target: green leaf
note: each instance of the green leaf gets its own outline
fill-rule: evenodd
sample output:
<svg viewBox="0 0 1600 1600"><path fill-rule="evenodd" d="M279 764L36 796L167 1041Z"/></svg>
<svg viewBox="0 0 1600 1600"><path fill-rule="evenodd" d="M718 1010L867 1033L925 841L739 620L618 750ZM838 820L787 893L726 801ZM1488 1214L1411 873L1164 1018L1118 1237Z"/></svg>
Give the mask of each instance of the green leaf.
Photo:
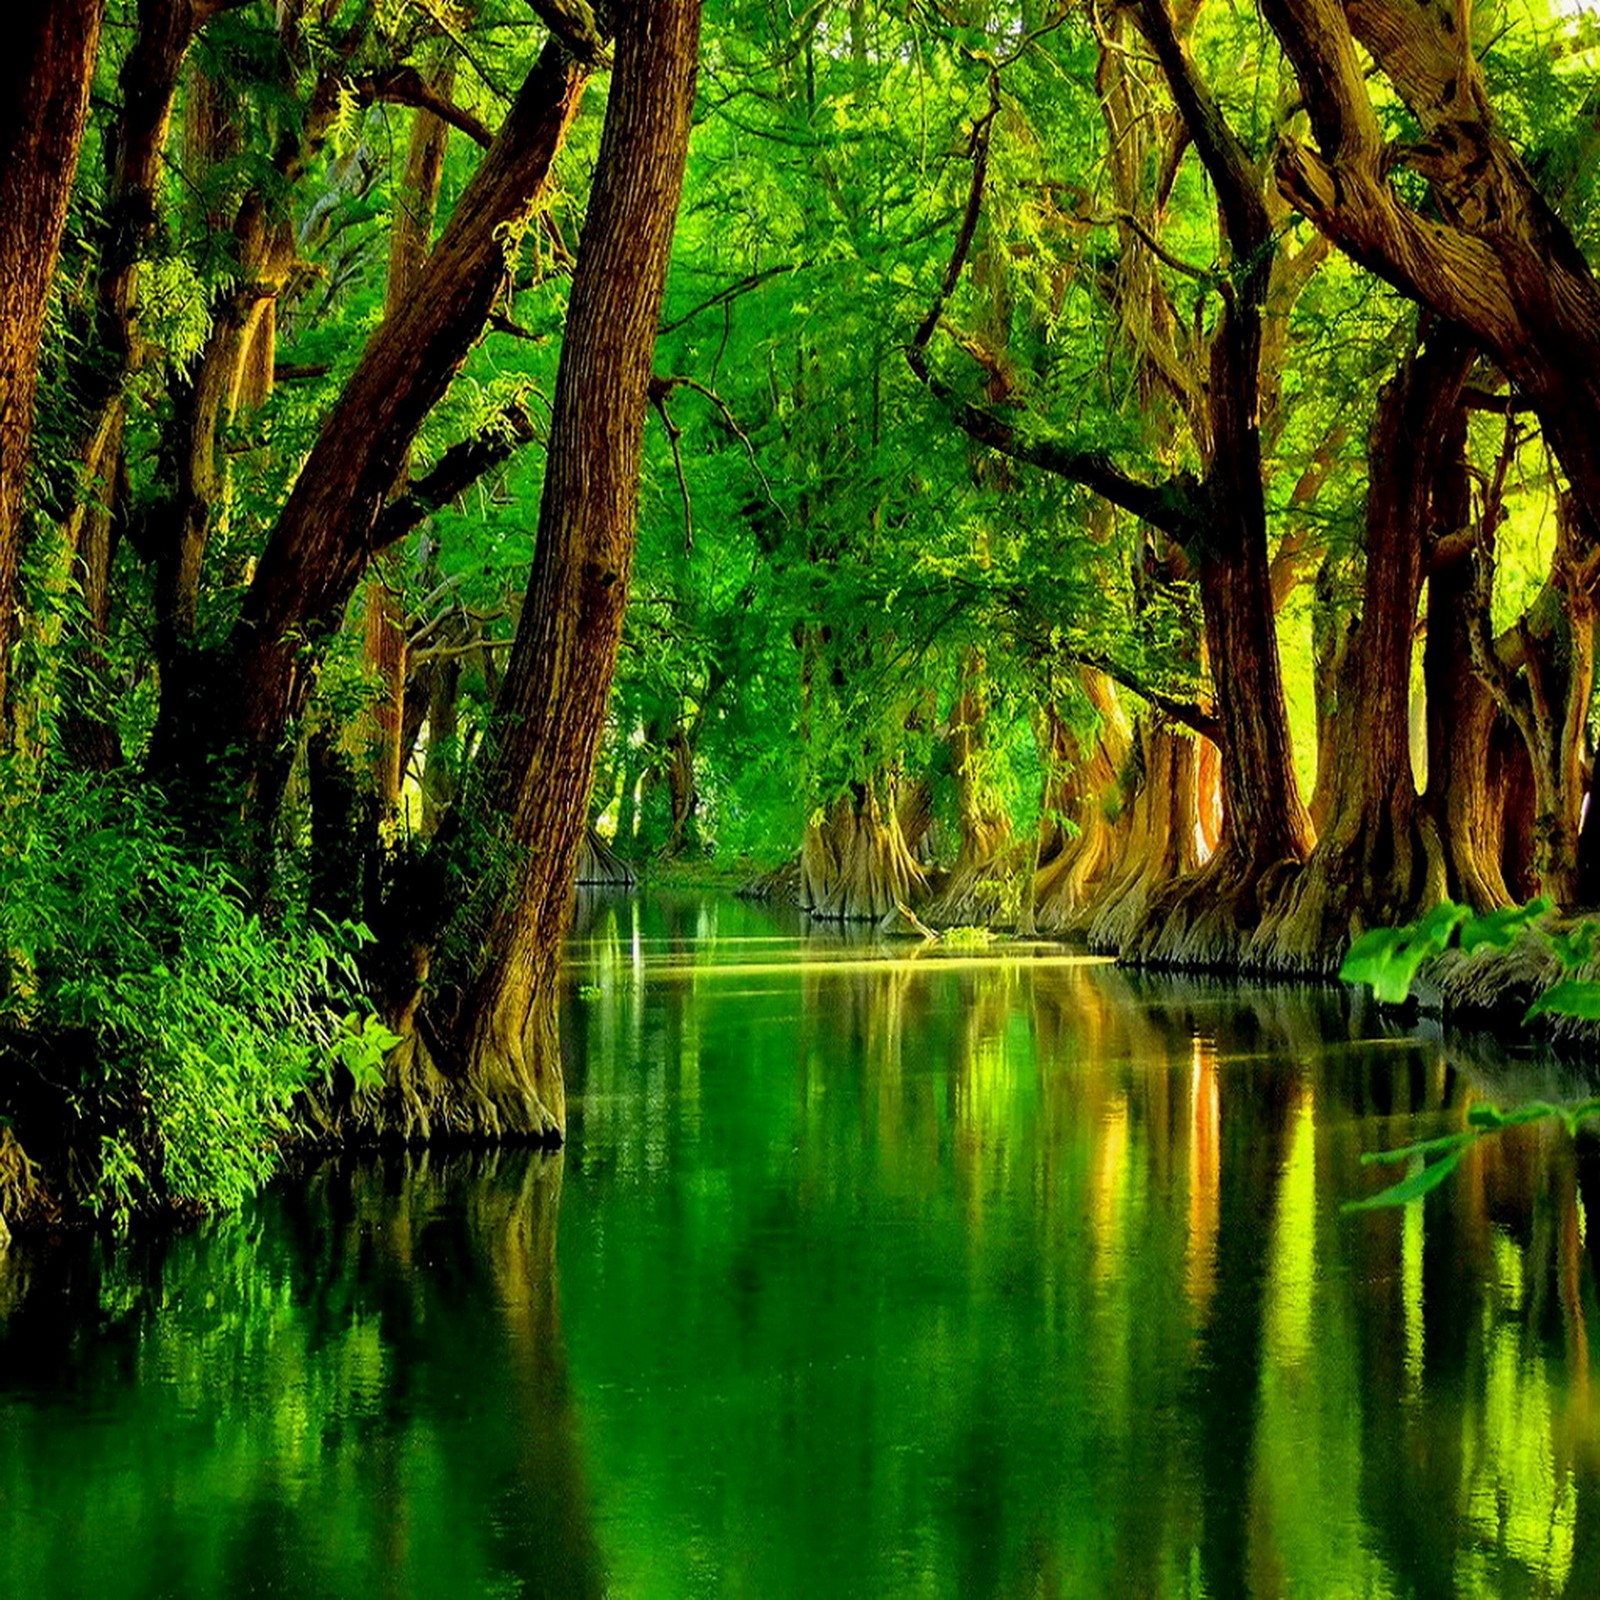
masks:
<svg viewBox="0 0 1600 1600"><path fill-rule="evenodd" d="M1485 945L1495 949L1507 949L1522 931L1550 910L1552 903L1548 897L1540 896L1522 907L1511 907L1468 918L1461 926L1459 941L1461 948L1468 952Z"/></svg>
<svg viewBox="0 0 1600 1600"><path fill-rule="evenodd" d="M1458 1148L1473 1141L1477 1136L1470 1132L1461 1132L1436 1137L1388 1150L1367 1152L1360 1157L1363 1165L1399 1163L1415 1156L1426 1156Z"/></svg>
<svg viewBox="0 0 1600 1600"><path fill-rule="evenodd" d="M1440 1158L1419 1168L1397 1183L1373 1195L1357 1201L1346 1202L1341 1209L1347 1212L1364 1211L1401 1205L1423 1197L1444 1182L1458 1166L1468 1146L1462 1144Z"/></svg>
<svg viewBox="0 0 1600 1600"><path fill-rule="evenodd" d="M1541 1015L1558 1015L1586 1021L1600 1020L1600 981L1590 980L1566 979L1557 983L1545 992L1529 1007L1524 1020L1529 1021Z"/></svg>
<svg viewBox="0 0 1600 1600"><path fill-rule="evenodd" d="M1469 908L1446 901L1415 924L1396 929L1374 929L1355 940L1339 971L1343 980L1369 984L1378 1000L1395 1005L1406 999L1421 963L1445 949L1454 930L1470 916Z"/></svg>

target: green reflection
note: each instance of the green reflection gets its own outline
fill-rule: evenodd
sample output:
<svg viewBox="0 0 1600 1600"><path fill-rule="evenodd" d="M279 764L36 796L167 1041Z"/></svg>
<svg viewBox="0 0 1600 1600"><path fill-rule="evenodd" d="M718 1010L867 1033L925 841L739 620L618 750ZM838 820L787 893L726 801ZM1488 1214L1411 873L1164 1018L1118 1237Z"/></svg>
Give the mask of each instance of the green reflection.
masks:
<svg viewBox="0 0 1600 1600"><path fill-rule="evenodd" d="M1486 1145L1426 1207L1343 1216L1339 1205L1371 1184L1359 1154L1461 1123L1476 1095L1504 1098L1503 1062L1396 1036L1353 1041L1337 993L1151 980L1025 948L954 959L801 930L732 899L586 903L573 947L573 982L598 986L565 1020L575 1125L563 1168L524 1157L334 1169L282 1184L240 1223L107 1261L93 1250L14 1260L0 1279L0 1594L292 1593L685 1596L1396 1596L1600 1595L1600 1468L1588 1330L1597 1309L1587 1198L1600 1202L1600 1154L1532 1128Z"/></svg>

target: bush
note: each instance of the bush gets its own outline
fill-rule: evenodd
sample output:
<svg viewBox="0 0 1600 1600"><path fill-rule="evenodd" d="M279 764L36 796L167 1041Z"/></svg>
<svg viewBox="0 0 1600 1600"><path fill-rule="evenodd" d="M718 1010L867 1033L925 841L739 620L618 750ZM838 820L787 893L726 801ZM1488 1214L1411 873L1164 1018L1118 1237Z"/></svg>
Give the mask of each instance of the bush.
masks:
<svg viewBox="0 0 1600 1600"><path fill-rule="evenodd" d="M365 930L284 914L268 926L224 867L188 849L149 801L118 778L73 773L43 792L5 805L0 833L0 1061L0 1113L22 1114L24 1143L55 1147L72 1175L68 1198L98 1214L119 1217L150 1208L208 1209L233 1206L255 1190L273 1170L295 1095L338 1064L362 1076L375 1070L391 1037L351 1005L359 991L353 957Z"/></svg>

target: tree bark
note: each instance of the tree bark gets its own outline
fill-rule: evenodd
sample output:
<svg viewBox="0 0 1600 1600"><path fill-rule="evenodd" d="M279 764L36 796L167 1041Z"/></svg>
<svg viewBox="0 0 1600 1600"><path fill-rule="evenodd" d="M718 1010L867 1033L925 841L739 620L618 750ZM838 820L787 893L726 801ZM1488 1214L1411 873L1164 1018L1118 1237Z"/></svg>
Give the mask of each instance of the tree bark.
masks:
<svg viewBox="0 0 1600 1600"><path fill-rule="evenodd" d="M1420 800L1414 778L1410 736L1411 668L1426 549L1437 524L1433 501L1439 478L1439 457L1475 354L1454 329L1432 329L1380 397L1370 441L1364 588L1360 620L1351 639L1353 694L1342 697L1334 725L1335 764L1339 773L1327 825L1282 908L1265 919L1247 954L1251 965L1296 972L1335 973L1351 940L1371 927L1409 922L1437 904L1446 890L1443 851L1432 815Z"/></svg>
<svg viewBox="0 0 1600 1600"><path fill-rule="evenodd" d="M90 89L103 16L104 0L22 0L11 15L0 81L0 364L0 745L6 742L10 658L17 634L17 580L28 469L31 453L40 344L87 116Z"/></svg>
<svg viewBox="0 0 1600 1600"><path fill-rule="evenodd" d="M808 823L800 852L799 905L817 920L877 922L903 904L909 907L921 900L926 891L926 874L912 855L901 827L896 796L879 792L890 781L881 777L853 784Z"/></svg>
<svg viewBox="0 0 1600 1600"><path fill-rule="evenodd" d="M547 191L553 164L579 105L589 69L553 40L544 49L428 259L413 293L379 328L323 427L268 541L220 663L190 657L164 685L152 764L207 784L207 773L229 750L242 752L237 776L250 796L258 829L270 824L286 778L285 733L309 693L320 644L338 626L357 583L381 541L380 516L418 431L478 338L504 280L508 243Z"/></svg>
<svg viewBox="0 0 1600 1600"><path fill-rule="evenodd" d="M562 344L532 576L498 704L489 759L472 809L498 843L504 874L463 987L433 1011L438 1066L450 1078L441 1117L452 1131L482 1138L559 1141L566 1121L558 1032L559 971L574 877L626 605L634 548L643 432L655 339L688 145L698 54L700 0L631 0L617 8L615 69Z"/></svg>
<svg viewBox="0 0 1600 1600"><path fill-rule="evenodd" d="M1118 792L1130 753L1132 733L1109 678L1092 668L1080 668L1079 682L1098 722L1093 733L1086 737L1075 732L1062 718L1054 701L1045 706L1040 716L1041 741L1047 765L1040 836L1032 895L1034 929L1045 933L1068 933L1084 925L1097 893L1112 870L1132 818L1128 798Z"/></svg>
<svg viewBox="0 0 1600 1600"><path fill-rule="evenodd" d="M1600 285L1564 223L1541 194L1526 166L1496 121L1468 26L1472 8L1406 0L1262 0L1265 16L1285 47L1301 84L1319 150L1288 143L1279 151L1278 182L1283 195L1348 254L1412 298L1466 329L1530 400L1592 528L1600 530ZM1385 141L1356 48L1360 42L1421 126L1422 138L1403 146ZM1389 175L1402 162L1428 181L1438 217L1420 215L1402 200Z"/></svg>

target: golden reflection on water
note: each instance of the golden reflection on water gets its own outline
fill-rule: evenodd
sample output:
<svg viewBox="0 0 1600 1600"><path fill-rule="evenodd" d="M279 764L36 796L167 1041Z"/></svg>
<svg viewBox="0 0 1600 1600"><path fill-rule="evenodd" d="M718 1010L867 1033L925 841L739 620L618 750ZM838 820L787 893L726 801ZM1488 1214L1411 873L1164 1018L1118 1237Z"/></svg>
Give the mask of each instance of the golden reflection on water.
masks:
<svg viewBox="0 0 1600 1600"><path fill-rule="evenodd" d="M723 1186L719 1226L739 1227L741 1182L806 1243L804 1260L864 1278L828 1337L872 1370L887 1348L912 1354L929 1381L904 1398L885 1375L862 1415L827 1427L949 1477L979 1422L1015 1504L994 1529L1027 1520L1028 1539L1003 1545L995 1578L978 1593L1209 1595L1599 1594L1600 1490L1587 1328L1596 1297L1572 1149L1549 1130L1521 1130L1476 1150L1442 1194L1386 1213L1345 1214L1340 1207L1398 1174L1362 1168L1361 1154L1463 1126L1472 1104L1506 1097L1498 1061L1411 1036L1348 1039L1332 992L1148 981L1056 947L945 956L841 940L819 949L798 938L639 941L619 931L576 947L581 976L604 992L583 1008L582 1144L632 1172L641 1144L665 1149L663 1175L686 1157L675 1095L630 1105L623 1084L635 1067L605 1044L632 1024L648 1061L661 1033L687 1054L673 1071L703 1130L746 1114L762 1127L766 1165ZM953 1534L906 1482L929 1592L952 1592ZM772 1510L728 1486L723 1525L758 1525ZM793 1288L808 1318L825 1318L802 1274ZM963 1311L940 1296L946 1280L966 1284ZM1047 1415L1058 1443L1028 1443ZM909 1285L895 1276L908 1257L922 1263ZM811 1405L855 1405L842 1391ZM1050 1588L1044 1572L1079 1574Z"/></svg>

